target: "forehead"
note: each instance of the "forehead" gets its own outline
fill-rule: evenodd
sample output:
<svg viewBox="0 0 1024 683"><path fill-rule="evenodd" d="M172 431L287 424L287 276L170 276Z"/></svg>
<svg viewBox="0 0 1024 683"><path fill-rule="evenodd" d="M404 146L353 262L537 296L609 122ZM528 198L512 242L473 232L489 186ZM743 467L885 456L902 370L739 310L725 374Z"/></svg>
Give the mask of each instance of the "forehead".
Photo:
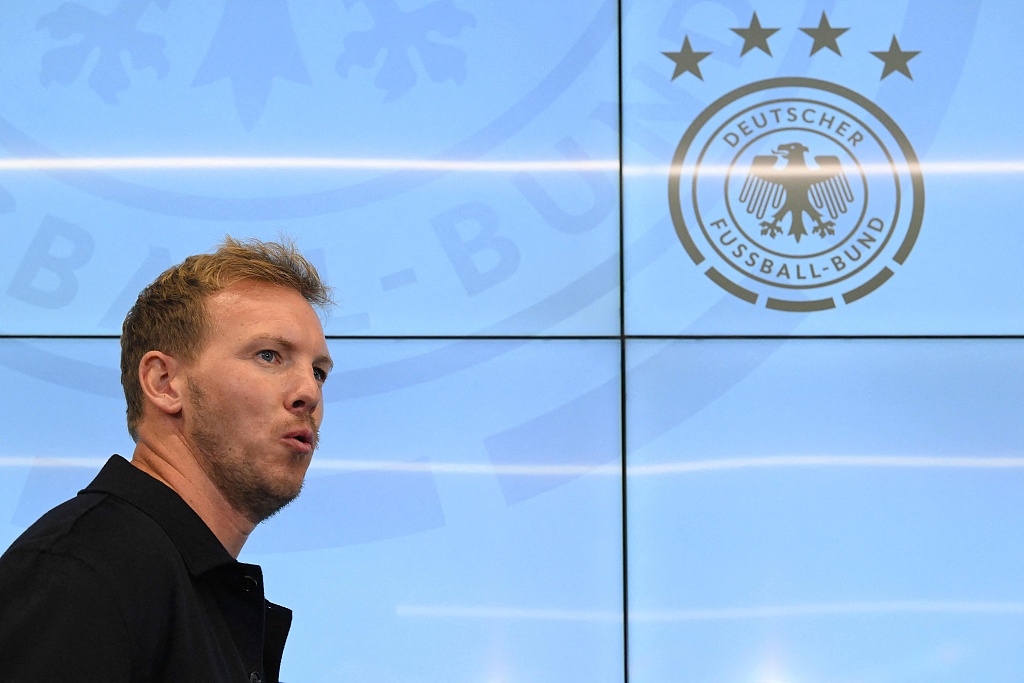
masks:
<svg viewBox="0 0 1024 683"><path fill-rule="evenodd" d="M206 303L213 338L224 336L240 341L250 337L269 334L296 337L298 341L309 342L321 346L326 345L320 319L313 308L298 291L291 288L259 281L243 280L232 284L210 296Z"/></svg>

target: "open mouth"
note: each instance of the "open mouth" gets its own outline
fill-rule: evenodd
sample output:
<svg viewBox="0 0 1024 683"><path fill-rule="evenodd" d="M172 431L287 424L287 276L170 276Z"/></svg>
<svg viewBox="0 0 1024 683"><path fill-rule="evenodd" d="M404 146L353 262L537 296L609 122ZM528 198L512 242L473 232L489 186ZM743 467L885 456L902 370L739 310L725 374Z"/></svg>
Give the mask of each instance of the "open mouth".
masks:
<svg viewBox="0 0 1024 683"><path fill-rule="evenodd" d="M315 446L316 442L316 436L314 432L310 430L298 430L293 432L287 433L284 437L285 440L291 442L297 449L307 452L311 452Z"/></svg>

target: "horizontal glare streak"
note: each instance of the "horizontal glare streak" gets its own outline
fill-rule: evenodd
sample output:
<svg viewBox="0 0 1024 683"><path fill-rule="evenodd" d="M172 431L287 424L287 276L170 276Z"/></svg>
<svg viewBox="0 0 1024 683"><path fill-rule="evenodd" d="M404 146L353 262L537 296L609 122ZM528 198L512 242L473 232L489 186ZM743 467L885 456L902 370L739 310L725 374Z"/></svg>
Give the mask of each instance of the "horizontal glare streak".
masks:
<svg viewBox="0 0 1024 683"><path fill-rule="evenodd" d="M814 467L906 468L935 469L1024 469L1024 457L851 456L831 455L797 455L732 458L628 466L626 472L631 477L739 470ZM545 476L622 475L620 464L588 465L500 464L415 461L339 460L314 457L309 469L331 471L413 473L466 475ZM99 469L105 463L105 459L47 457L0 457L0 467L84 468Z"/></svg>
<svg viewBox="0 0 1024 683"><path fill-rule="evenodd" d="M407 617L481 619L507 619L558 621L601 621L622 623L621 612L612 611L520 608L504 607L442 606L428 605L396 605L396 616Z"/></svg>
<svg viewBox="0 0 1024 683"><path fill-rule="evenodd" d="M593 473L620 475L622 469L617 465L532 465L518 464L502 465L486 463L462 463L419 461L415 462L360 460L318 460L314 459L310 468L330 470L359 471L477 475L557 476L576 476Z"/></svg>
<svg viewBox="0 0 1024 683"><path fill-rule="evenodd" d="M468 161L450 160L326 157L116 157L58 158L0 158L0 171L133 170L328 170L412 171L515 172L618 171L618 160L538 160L516 161Z"/></svg>
<svg viewBox="0 0 1024 683"><path fill-rule="evenodd" d="M900 468L963 468L982 469L1005 468L1024 468L1024 457L939 457L917 456L772 456L677 462L627 466L626 473L631 477L735 470L810 467L877 467ZM477 475L546 476L578 476L595 474L621 476L620 464L590 465L547 465L432 462L426 461L414 462L359 460L313 460L312 468L335 470Z"/></svg>
<svg viewBox="0 0 1024 683"><path fill-rule="evenodd" d="M773 456L724 459L631 466L626 470L629 475L646 475L679 474L712 471L804 467L858 467L943 469L952 468L983 469L1024 468L1024 457L997 457L877 456L802 455L798 456Z"/></svg>
<svg viewBox="0 0 1024 683"><path fill-rule="evenodd" d="M966 601L934 601L894 601L796 604L758 607L681 610L630 611L630 620L636 622L704 621L745 620L772 618L886 614L994 614L1024 615L1024 602Z"/></svg>
<svg viewBox="0 0 1024 683"><path fill-rule="evenodd" d="M1024 174L1024 161L966 161L938 161L907 164L864 163L855 167L850 164L843 165L848 176L855 175L854 168L866 175L891 175L895 172L905 173L913 169L926 176L945 175L993 175ZM727 176L731 173L738 174L744 173L743 166L705 164L698 167L687 165L676 167L675 172L687 178L698 169L701 177ZM647 175L666 176L674 169L667 165L634 165L626 164L623 170L625 176L643 176ZM804 175L814 176L821 172L817 166L805 166L802 171ZM801 175L801 169L786 168L786 174Z"/></svg>
<svg viewBox="0 0 1024 683"><path fill-rule="evenodd" d="M196 157L72 157L0 158L0 171L219 170L301 170L459 172L490 173L533 172L612 172L620 170L618 159L493 161L392 158L307 157ZM1024 160L1008 161L959 160L922 162L913 166L926 175L987 175L1024 174ZM628 176L667 176L673 168L666 164L624 164L621 171ZM708 164L700 167L701 176L723 176L735 170L733 166ZM865 174L891 174L894 168L887 164L863 164L859 167ZM687 165L677 169L680 173L691 174L695 167ZM807 173L818 173L817 167L807 167ZM902 171L907 171L907 164L895 166Z"/></svg>
<svg viewBox="0 0 1024 683"><path fill-rule="evenodd" d="M100 469L105 463L107 459L89 458L34 457L0 456L0 467L6 467L15 468L19 467L32 468L63 468Z"/></svg>
<svg viewBox="0 0 1024 683"><path fill-rule="evenodd" d="M763 606L740 608L717 608L682 610L631 610L628 615L631 622L717 621L830 616L846 616L892 614L957 614L1024 615L1024 602L931 600L927 601L894 601L815 603ZM622 622L621 612L611 611L525 608L493 606L399 605L395 607L397 616L431 618L558 621Z"/></svg>

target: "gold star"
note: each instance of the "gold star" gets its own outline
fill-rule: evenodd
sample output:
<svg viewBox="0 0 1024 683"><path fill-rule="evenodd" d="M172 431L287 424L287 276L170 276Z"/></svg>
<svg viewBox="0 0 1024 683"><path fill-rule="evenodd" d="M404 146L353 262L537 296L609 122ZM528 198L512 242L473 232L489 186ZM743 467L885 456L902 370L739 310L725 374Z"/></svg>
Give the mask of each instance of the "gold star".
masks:
<svg viewBox="0 0 1024 683"><path fill-rule="evenodd" d="M814 42L810 54L812 56L821 49L826 47L841 56L837 41L838 37L850 29L846 28L833 28L830 24L823 10L818 26L815 28L800 28L801 31L813 38Z"/></svg>
<svg viewBox="0 0 1024 683"><path fill-rule="evenodd" d="M742 37L745 41L741 53L741 57L756 47L771 56L771 52L768 43L768 38L779 30L778 28L762 28L756 13L754 12L750 24L747 28L732 28L731 30Z"/></svg>
<svg viewBox="0 0 1024 683"><path fill-rule="evenodd" d="M699 62L711 54L711 52L695 52L691 47L688 36L685 39L680 51L676 52L663 52L664 55L674 61L676 65L672 80L687 72L691 73L701 80L703 79L699 66Z"/></svg>
<svg viewBox="0 0 1024 683"><path fill-rule="evenodd" d="M882 80L892 73L898 71L904 75L909 79L913 80L908 64L911 59L920 54L920 51L905 51L901 49L895 36L893 36L890 45L889 50L885 52L879 51L870 52L885 63L880 80Z"/></svg>

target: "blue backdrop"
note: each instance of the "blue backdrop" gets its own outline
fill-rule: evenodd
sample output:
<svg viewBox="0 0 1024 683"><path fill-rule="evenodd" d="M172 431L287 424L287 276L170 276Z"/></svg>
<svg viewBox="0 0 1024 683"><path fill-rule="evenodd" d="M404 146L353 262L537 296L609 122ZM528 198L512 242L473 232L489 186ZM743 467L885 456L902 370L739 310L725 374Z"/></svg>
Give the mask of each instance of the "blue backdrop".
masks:
<svg viewBox="0 0 1024 683"><path fill-rule="evenodd" d="M1024 281L1019 276L1024 135L1014 122L1024 91L1016 75L1024 10L1015 0L605 1L344 0L340 2L127 0L29 1L0 6L0 547L5 547L37 516L87 483L110 452L131 453L117 368L119 325L139 290L164 268L231 235L294 238L339 292L342 304L324 323L337 367L328 385L324 434L302 498L256 531L241 558L264 565L270 598L297 610L282 673L286 681L486 682L865 681L1018 681L1024 632L1023 441L1016 413L1024 395Z"/></svg>

